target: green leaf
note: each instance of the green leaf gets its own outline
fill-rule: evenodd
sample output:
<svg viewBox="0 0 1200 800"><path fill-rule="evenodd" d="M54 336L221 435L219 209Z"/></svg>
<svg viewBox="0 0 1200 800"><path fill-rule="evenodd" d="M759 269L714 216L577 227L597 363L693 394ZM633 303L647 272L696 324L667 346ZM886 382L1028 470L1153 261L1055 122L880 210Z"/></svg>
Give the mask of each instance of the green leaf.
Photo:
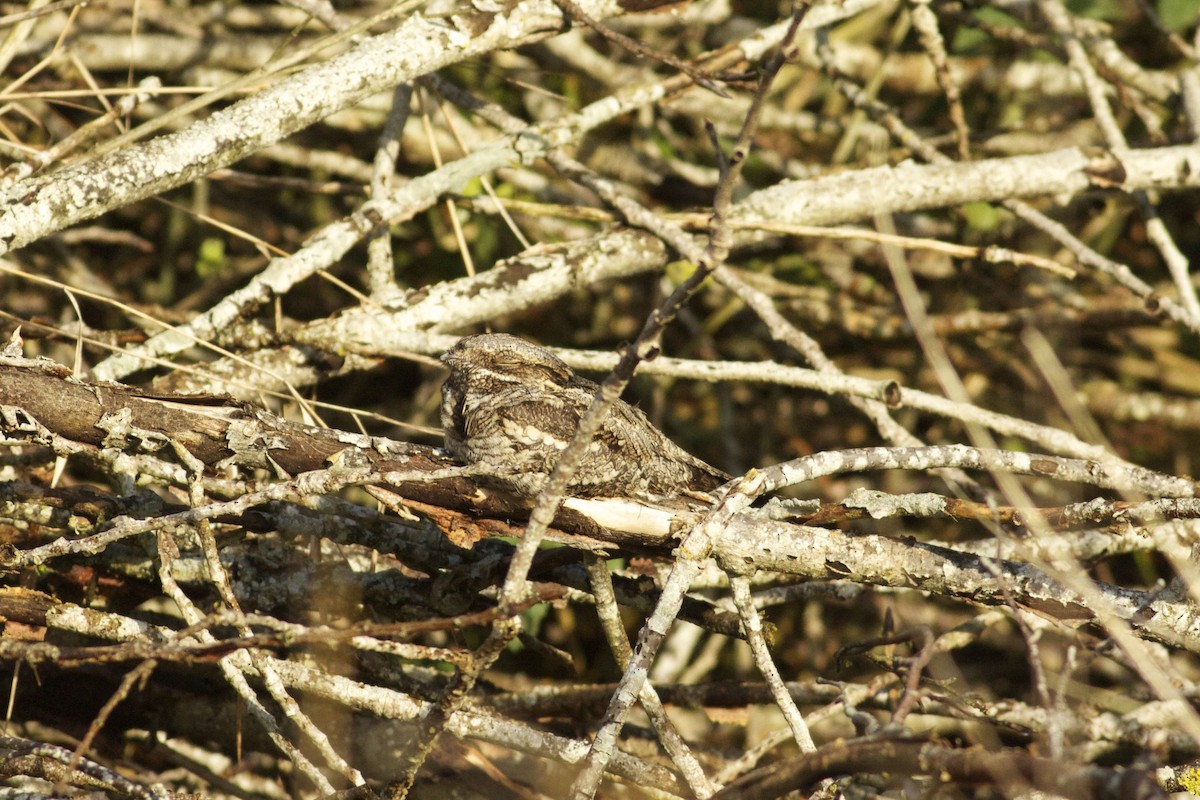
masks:
<svg viewBox="0 0 1200 800"><path fill-rule="evenodd" d="M228 263L224 239L209 236L203 240L199 246L195 268L197 274L200 278L205 279L216 277L224 271Z"/></svg>

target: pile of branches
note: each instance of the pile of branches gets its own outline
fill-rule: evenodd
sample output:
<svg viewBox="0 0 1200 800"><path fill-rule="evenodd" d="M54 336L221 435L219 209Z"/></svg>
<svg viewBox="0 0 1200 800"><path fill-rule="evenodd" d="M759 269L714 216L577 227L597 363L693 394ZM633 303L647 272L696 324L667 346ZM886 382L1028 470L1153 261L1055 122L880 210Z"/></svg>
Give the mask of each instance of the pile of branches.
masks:
<svg viewBox="0 0 1200 800"><path fill-rule="evenodd" d="M1193 478L1200 404L1200 299L1188 267L1200 251L1200 70L1196 12L1188 2L1122 6L1113 20L1075 15L1059 0L989 4L868 0L744 8L713 0L668 6L610 0L254 6L64 1L4 16L0 250L5 346L0 356L0 660L11 679L0 771L10 791L130 797L698 797L852 796L1150 798L1195 787L1200 753L1200 503ZM543 492L530 499L440 449L437 357L466 332L501 329L539 341L602 387ZM712 495L649 499L571 497L566 488L601 418L624 395L679 444L735 477Z"/></svg>

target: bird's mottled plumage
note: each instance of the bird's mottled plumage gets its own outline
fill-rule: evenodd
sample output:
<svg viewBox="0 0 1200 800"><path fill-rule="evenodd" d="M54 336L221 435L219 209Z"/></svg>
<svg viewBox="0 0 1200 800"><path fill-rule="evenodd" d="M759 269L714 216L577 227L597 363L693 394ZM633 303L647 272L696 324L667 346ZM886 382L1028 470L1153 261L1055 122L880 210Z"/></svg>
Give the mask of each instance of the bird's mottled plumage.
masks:
<svg viewBox="0 0 1200 800"><path fill-rule="evenodd" d="M441 358L451 371L443 386L441 413L447 451L463 463L494 468L495 475L521 495L533 497L541 490L562 449L568 445L599 386L575 374L565 363L545 349L505 333L464 337ZM615 402L571 480L570 490L575 496L640 497L671 496L690 491L710 491L725 482L729 477L679 448L652 425L642 412L622 401Z"/></svg>

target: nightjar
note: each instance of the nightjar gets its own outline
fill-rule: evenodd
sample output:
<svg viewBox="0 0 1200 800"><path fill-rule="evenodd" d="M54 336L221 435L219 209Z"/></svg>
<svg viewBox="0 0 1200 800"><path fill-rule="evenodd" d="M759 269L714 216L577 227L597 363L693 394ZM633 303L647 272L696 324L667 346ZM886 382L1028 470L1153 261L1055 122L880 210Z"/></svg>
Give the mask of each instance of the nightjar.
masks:
<svg viewBox="0 0 1200 800"><path fill-rule="evenodd" d="M445 433L445 447L453 457L466 464L490 467L501 482L524 497L534 497L541 490L563 449L568 445L599 387L591 381L577 376L565 363L545 349L508 334L489 334L464 337L441 358L451 371L442 388L441 418ZM619 399L612 407L572 479L569 492L578 497L658 497L679 495L689 490L711 491L730 477L682 450L652 425L642 412Z"/></svg>

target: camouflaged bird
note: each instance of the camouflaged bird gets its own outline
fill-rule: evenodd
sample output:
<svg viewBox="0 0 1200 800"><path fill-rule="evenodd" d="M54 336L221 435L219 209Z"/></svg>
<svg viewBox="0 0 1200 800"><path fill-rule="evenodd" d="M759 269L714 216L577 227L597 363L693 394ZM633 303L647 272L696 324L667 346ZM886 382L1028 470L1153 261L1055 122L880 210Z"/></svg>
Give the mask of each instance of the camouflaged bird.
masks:
<svg viewBox="0 0 1200 800"><path fill-rule="evenodd" d="M508 334L487 334L464 337L440 359L451 371L442 388L441 418L445 433L445 448L461 463L491 467L498 479L524 497L534 497L542 489L561 451L568 445L599 388L596 383L580 377L550 351ZM724 473L683 451L652 425L642 412L619 399L614 403L573 476L569 490L574 496L650 498L673 496L692 491L712 491L730 478Z"/></svg>

